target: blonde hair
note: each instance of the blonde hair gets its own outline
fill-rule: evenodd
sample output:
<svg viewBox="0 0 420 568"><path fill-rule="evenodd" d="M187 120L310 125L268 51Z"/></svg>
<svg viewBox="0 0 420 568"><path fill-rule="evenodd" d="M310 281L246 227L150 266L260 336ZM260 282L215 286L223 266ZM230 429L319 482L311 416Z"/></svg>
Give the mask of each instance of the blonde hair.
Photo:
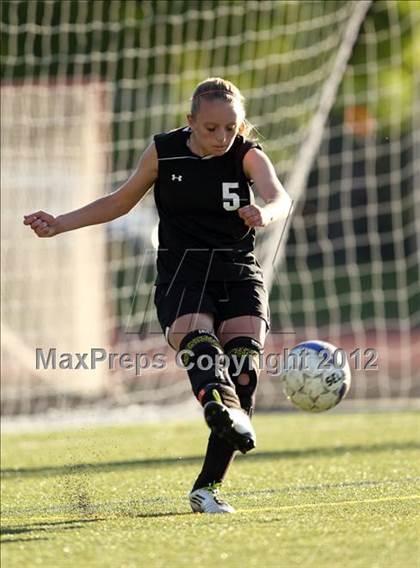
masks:
<svg viewBox="0 0 420 568"><path fill-rule="evenodd" d="M190 113L194 118L198 113L202 100L222 100L233 105L237 105L241 111L243 118L238 132L245 137L249 137L250 133L254 130L254 126L246 119L246 114L244 102L244 98L239 89L231 82L221 78L216 77L214 78L209 78L199 84L196 88L191 99L191 108Z"/></svg>

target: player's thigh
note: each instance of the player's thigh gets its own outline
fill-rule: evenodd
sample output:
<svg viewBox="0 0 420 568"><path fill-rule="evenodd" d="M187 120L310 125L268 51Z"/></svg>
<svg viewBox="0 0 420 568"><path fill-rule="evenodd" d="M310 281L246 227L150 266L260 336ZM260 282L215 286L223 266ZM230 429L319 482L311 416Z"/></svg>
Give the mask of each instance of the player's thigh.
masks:
<svg viewBox="0 0 420 568"><path fill-rule="evenodd" d="M250 337L258 341L263 345L264 345L267 332L267 322L261 317L253 315L243 315L222 321L217 331L217 335L222 346L223 346L230 340L240 336Z"/></svg>
<svg viewBox="0 0 420 568"><path fill-rule="evenodd" d="M168 334L168 343L175 349L178 351L183 338L190 332L197 329L214 330L214 316L210 313L189 313L191 314L186 314L179 317L171 324Z"/></svg>

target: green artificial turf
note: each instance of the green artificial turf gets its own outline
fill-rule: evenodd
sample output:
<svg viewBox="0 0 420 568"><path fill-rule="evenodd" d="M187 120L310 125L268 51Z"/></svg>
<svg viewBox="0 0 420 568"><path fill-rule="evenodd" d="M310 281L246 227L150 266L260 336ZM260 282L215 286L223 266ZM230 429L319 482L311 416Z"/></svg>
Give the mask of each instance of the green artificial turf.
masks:
<svg viewBox="0 0 420 568"><path fill-rule="evenodd" d="M418 567L420 555L419 490L420 471L419 448L419 415L411 412L350 414L330 413L315 415L297 413L257 415L254 420L258 438L258 448L246 456L237 456L224 486L223 495L238 511L233 515L192 515L186 496L199 470L208 433L203 422L194 422L71 430L60 432L3 436L2 471L2 568L35 566L108 567L191 567L196 566L349 568Z"/></svg>

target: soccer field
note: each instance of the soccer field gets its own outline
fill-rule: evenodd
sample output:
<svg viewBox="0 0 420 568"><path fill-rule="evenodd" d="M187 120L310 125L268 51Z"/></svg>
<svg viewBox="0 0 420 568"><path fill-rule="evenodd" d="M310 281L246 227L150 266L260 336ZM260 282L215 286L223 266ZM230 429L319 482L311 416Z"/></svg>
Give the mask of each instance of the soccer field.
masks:
<svg viewBox="0 0 420 568"><path fill-rule="evenodd" d="M207 515L191 514L186 496L200 467L207 433L205 425L199 422L80 429L62 432L4 436L2 464L2 561L5 568L17 566L86 566L91 567L196 566L361 567L418 567L420 472L418 456L419 414L381 413L308 415L301 413L261 415L255 418L259 448L250 455L237 457L222 493L237 510L235 515Z"/></svg>

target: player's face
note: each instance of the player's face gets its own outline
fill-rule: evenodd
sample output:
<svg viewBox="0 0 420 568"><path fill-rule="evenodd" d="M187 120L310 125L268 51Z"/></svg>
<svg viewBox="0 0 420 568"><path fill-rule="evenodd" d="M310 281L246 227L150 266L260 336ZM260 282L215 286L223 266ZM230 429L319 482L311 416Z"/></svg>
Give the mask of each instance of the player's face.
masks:
<svg viewBox="0 0 420 568"><path fill-rule="evenodd" d="M237 135L243 118L240 112L233 104L219 100L207 101L203 100L195 117L188 116L189 123L192 129L194 142L198 150L204 155L221 155L228 151Z"/></svg>

